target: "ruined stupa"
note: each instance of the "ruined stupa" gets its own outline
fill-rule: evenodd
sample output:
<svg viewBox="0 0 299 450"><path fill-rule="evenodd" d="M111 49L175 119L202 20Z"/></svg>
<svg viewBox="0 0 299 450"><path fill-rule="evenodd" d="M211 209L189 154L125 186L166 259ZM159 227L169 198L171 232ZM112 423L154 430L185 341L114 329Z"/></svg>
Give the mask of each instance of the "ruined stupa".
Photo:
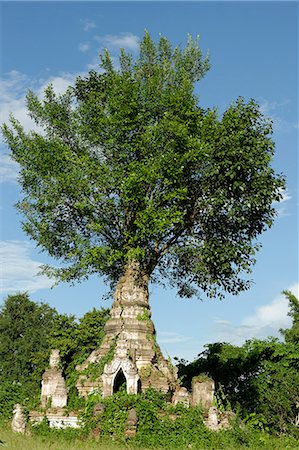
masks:
<svg viewBox="0 0 299 450"><path fill-rule="evenodd" d="M41 397L41 403L42 407L50 406L54 408L57 407L62 408L67 405L67 391L65 383L60 366L60 353L58 349L53 349L50 356L49 367L45 371L42 378Z"/></svg>
<svg viewBox="0 0 299 450"><path fill-rule="evenodd" d="M100 347L92 352L85 362L76 368L80 373L78 381L76 386L81 396L87 397L90 393L99 390L104 398L118 391L123 384L128 394L134 394L145 391L148 387L170 394L177 388L177 370L169 361L164 358L156 340L156 333L151 317L151 313L149 305L148 280L143 278L137 282L130 270L120 280L117 286L114 300L111 310L111 316L104 328L105 336Z"/></svg>

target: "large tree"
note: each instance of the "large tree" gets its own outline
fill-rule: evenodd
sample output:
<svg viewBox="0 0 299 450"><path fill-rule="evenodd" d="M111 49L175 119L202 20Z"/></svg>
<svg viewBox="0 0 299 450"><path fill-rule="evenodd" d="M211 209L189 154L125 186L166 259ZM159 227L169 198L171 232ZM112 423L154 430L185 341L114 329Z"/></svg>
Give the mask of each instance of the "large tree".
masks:
<svg viewBox="0 0 299 450"><path fill-rule="evenodd" d="M208 58L203 57L197 40L189 38L185 48L173 48L167 39L162 36L156 44L146 32L140 44L140 53L137 59L121 50L118 64L114 64L107 50L100 54L100 71L90 71L85 78L79 77L64 95L56 95L51 84L45 91L43 101L30 91L27 96L28 113L44 131L26 133L20 123L11 117L11 126L3 125L3 133L14 158L21 166L20 179L24 195L18 206L25 218L24 229L48 254L66 263L60 269L47 267L45 271L61 280L75 281L96 273L106 277L114 285L122 277L145 281L145 289L149 279L155 281L167 279L172 286L177 286L179 295L190 297L199 288L212 296L228 291L235 294L249 287L246 273L250 272L258 245L257 238L273 221L275 214L272 202L279 199L284 180L270 167L275 145L271 139L271 123L263 117L256 101L239 98L219 118L216 109L202 109L193 89L209 68Z"/></svg>

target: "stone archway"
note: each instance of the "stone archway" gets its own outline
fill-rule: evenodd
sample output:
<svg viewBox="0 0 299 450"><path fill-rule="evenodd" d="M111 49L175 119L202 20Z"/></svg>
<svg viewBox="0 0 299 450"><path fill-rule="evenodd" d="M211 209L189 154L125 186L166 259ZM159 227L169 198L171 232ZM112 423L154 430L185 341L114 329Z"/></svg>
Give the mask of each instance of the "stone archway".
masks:
<svg viewBox="0 0 299 450"><path fill-rule="evenodd" d="M139 386L138 382L140 378L137 371L136 365L127 357L121 358L115 357L111 362L106 364L104 368L104 372L102 376L102 394L104 398L111 395L119 390L120 386L125 382L126 386L126 392L129 394L137 394Z"/></svg>
<svg viewBox="0 0 299 450"><path fill-rule="evenodd" d="M121 367L114 378L113 387L113 394L119 391L124 389L127 390L127 381L124 373Z"/></svg>

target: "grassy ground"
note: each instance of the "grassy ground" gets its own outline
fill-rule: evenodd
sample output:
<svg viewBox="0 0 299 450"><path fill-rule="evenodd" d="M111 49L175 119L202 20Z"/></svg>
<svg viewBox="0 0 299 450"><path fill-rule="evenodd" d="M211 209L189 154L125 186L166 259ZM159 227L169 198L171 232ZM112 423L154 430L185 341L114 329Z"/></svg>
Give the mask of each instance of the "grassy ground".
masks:
<svg viewBox="0 0 299 450"><path fill-rule="evenodd" d="M0 427L0 449L29 450L90 450L94 449L101 450L133 450L132 446L113 443L113 441L107 442L96 441L93 439L83 440L85 439L71 439L69 440L55 436L34 436L22 435L14 433L7 427ZM224 450L299 450L299 443L282 438L275 438L273 437L266 440L268 442L257 442L251 445L224 446L219 443L220 447L211 447L215 450L223 449ZM183 447L187 450L205 450L205 448L199 448L195 446ZM173 446L173 450L182 450L182 447L177 448ZM143 446L141 450L147 450ZM134 446L134 450L138 449ZM152 446L151 450L155 450Z"/></svg>
<svg viewBox="0 0 299 450"><path fill-rule="evenodd" d="M14 433L6 427L0 429L0 439L2 443L0 443L0 448L6 449L23 450L78 450L76 449L85 450L90 450L94 449L101 450L128 450L128 447L122 447L118 445L103 443L103 444L94 440L72 440L68 442L66 439L60 439L56 437L47 436L28 436Z"/></svg>

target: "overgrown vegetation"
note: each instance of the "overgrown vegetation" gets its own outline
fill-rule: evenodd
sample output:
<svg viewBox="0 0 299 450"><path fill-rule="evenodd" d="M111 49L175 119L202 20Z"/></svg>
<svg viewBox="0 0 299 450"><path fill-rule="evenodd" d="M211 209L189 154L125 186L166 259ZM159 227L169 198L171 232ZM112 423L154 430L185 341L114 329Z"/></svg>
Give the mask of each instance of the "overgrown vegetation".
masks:
<svg viewBox="0 0 299 450"><path fill-rule="evenodd" d="M186 408L181 405L174 407L166 401L160 393L150 390L142 394L134 395L129 395L121 391L104 400L97 394L90 395L82 417L86 425L80 430L60 430L50 429L45 422L31 429L32 437L22 437L18 444L10 448L30 449L49 448L59 450L63 447L67 449L76 449L95 448L108 450L113 449L159 449L172 450L189 449L198 450L211 449L218 450L222 449L227 450L249 449L282 450L298 448L298 442L293 436L272 436L263 430L256 429L252 424L240 428L240 421L238 417L234 421L230 430L223 430L216 433L211 431L204 425L202 411L199 407L195 408ZM136 437L125 438L124 434L128 412L134 406L139 420ZM1 435L4 442L18 442L18 436L13 436L4 427ZM94 406L100 402L105 406L104 411L97 416L93 415ZM93 438L99 434L99 441ZM92 429L98 432L93 434Z"/></svg>
<svg viewBox="0 0 299 450"><path fill-rule="evenodd" d="M299 303L294 295L286 291L293 323L289 330L281 330L286 342L281 342L276 339L252 340L239 347L224 343L208 344L205 352L192 363L178 362L182 384L189 387L194 376L202 380L212 376L217 386L215 404L220 411L231 409L237 413L230 430L215 432L207 430L201 408L186 408L181 405L174 407L166 401L163 395L150 389L139 395L127 395L122 389L111 397L102 400L100 393L91 394L86 402L78 397L75 387L76 378L75 365L98 346L103 336L103 326L107 318L107 310L92 311L76 322L72 316L60 315L46 304L37 304L31 301L26 293L8 297L0 313L0 332L3 360L0 373L1 379L0 399L2 419L9 418L14 403L19 402L30 408L37 404L39 399L41 374L48 362L47 358L52 345L62 349L63 365L70 389L69 408L81 410L82 430L50 430L46 422L32 429L33 437L23 437L23 447L20 440L3 428L4 441L15 443L12 448L28 448L43 449L46 441L54 448L96 448L167 449L261 449L299 449L298 434L299 412L299 384L298 317ZM137 435L133 438L126 438L124 432L130 408L135 408L138 416ZM100 403L106 408L99 414L94 416L94 406ZM93 442L93 430L100 434L99 442ZM43 332L43 341L39 343L38 338ZM16 354L13 367L9 363L13 358ZM44 352L44 358L36 357ZM41 322L45 327L40 330ZM30 388L34 396L30 397Z"/></svg>
<svg viewBox="0 0 299 450"><path fill-rule="evenodd" d="M299 305L298 300L290 291L284 291L290 303L290 315L293 321L291 329L280 330L285 338L285 343L271 337L266 340L250 340L240 347L225 343L208 344L205 351L193 362L189 364L181 360L178 365L183 384L189 389L193 376L204 372L215 380L217 387L218 398L225 403L229 402L234 410L238 410L241 418L247 423L258 429L267 430L273 433L291 434L299 438L299 350L298 346L299 338Z"/></svg>
<svg viewBox="0 0 299 450"><path fill-rule="evenodd" d="M162 394L150 389L144 393L136 395L127 395L124 391L120 391L112 396L103 400L98 394L89 397L83 416L86 425L84 429L85 435L88 436L92 428L100 431L100 441L113 440L120 444L127 444L129 448L178 449L192 448L197 449L222 449L255 448L295 448L296 440L292 437L276 439L266 433L251 426L240 428L240 421L238 415L233 424L231 430L222 431L217 433L212 432L203 423L203 412L200 407L192 408L186 408L180 404L175 407L166 401ZM125 438L124 434L128 412L131 408L135 408L138 416L138 424L137 433L134 438ZM98 403L105 405L105 410L98 416L93 416L93 406Z"/></svg>
<svg viewBox="0 0 299 450"><path fill-rule="evenodd" d="M45 303L36 303L30 300L28 294L22 293L15 295L9 295L2 306L0 312L0 353L1 357L0 374L0 416L7 419L11 416L14 404L21 403L28 409L38 406L40 401L40 388L42 374L48 364L51 349L56 348L60 350L62 366L69 391L69 408L76 408L82 407L82 402L78 397L75 386L78 376L75 370L75 366L83 362L94 348L100 345L104 335L103 328L109 313L108 309L93 309L77 321L74 315L59 314L56 310Z"/></svg>

